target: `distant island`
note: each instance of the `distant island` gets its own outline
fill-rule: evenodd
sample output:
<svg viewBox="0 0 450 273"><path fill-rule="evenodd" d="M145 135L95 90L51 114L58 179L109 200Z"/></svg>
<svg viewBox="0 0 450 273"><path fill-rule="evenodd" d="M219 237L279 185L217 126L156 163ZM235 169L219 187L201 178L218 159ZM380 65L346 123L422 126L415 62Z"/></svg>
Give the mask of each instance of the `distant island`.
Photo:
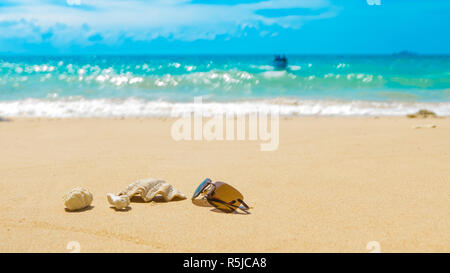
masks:
<svg viewBox="0 0 450 273"><path fill-rule="evenodd" d="M418 56L419 54L417 53L405 50L395 53L391 54L394 56Z"/></svg>

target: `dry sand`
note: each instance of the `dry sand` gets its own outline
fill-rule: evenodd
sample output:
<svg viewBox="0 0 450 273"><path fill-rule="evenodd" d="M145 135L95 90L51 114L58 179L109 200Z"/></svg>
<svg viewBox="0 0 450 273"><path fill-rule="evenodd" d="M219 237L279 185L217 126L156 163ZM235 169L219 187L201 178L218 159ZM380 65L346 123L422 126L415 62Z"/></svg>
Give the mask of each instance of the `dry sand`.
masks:
<svg viewBox="0 0 450 273"><path fill-rule="evenodd" d="M450 118L422 120L393 117L379 118L310 117L306 118L282 118L280 122L280 146L276 152L260 152L259 141L174 141L170 136L171 119L14 119L9 122L0 122L0 252L69 252L67 246L70 241L79 242L82 252L353 252L370 252L366 247L371 240L379 242L382 252L404 251L409 252L450 252ZM131 203L131 210L116 213L106 202L106 192L118 192L131 182L146 177L162 178L189 196L205 177L229 182L243 193L248 204L254 207L250 215L220 213L209 207L194 206L189 199L172 202ZM64 210L62 196L76 186L87 187L94 195L93 207L85 211L69 213ZM411 129L415 124L436 123L437 128Z"/></svg>

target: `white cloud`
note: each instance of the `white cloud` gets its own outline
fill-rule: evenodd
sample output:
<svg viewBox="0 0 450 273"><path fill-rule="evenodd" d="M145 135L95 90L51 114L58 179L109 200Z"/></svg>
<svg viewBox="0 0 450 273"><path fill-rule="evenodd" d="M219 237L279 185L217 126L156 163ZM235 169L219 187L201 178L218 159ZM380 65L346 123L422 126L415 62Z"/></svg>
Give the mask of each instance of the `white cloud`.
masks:
<svg viewBox="0 0 450 273"><path fill-rule="evenodd" d="M65 2L69 5L81 5L81 0L68 0Z"/></svg>
<svg viewBox="0 0 450 273"><path fill-rule="evenodd" d="M325 0L271 0L245 4L228 5L196 4L188 0L154 0L150 1L134 0L70 0L58 2L54 0L15 0L13 5L0 7L0 37L7 38L19 38L39 42L43 33L52 33L46 38L57 44L62 44L74 42L84 44L94 42L89 39L94 35L105 43L114 43L119 39L128 38L145 41L161 37L184 40L210 39L223 34L234 36L243 34L246 28L254 28L264 32L264 26L276 26L286 28L297 28L307 21L334 16L335 12L331 5ZM287 9L290 8L320 9L326 11L313 15L295 15L275 17L267 17L259 14L255 11L262 9Z"/></svg>

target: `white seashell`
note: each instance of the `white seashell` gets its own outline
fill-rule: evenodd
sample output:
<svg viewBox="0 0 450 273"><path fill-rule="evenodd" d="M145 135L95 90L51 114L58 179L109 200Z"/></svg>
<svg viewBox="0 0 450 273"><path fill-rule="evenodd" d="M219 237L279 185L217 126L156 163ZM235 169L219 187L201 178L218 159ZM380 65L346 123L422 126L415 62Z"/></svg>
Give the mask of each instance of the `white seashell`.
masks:
<svg viewBox="0 0 450 273"><path fill-rule="evenodd" d="M155 195L159 194L163 197L165 201L170 201L176 198L184 199L187 197L180 192L167 182L166 181L152 178L145 179L139 180L131 184L123 191L117 194L120 196L126 195L130 198L134 196L139 196L146 202L151 201L155 196Z"/></svg>
<svg viewBox="0 0 450 273"><path fill-rule="evenodd" d="M115 207L115 208L120 210L126 208L130 203L130 198L126 195L124 195L118 196L111 193L108 193L107 195L107 199L109 203Z"/></svg>
<svg viewBox="0 0 450 273"><path fill-rule="evenodd" d="M81 187L78 187L73 189L63 197L65 207L69 210L73 211L75 210L79 210L87 207L91 204L93 200L93 196L88 190Z"/></svg>

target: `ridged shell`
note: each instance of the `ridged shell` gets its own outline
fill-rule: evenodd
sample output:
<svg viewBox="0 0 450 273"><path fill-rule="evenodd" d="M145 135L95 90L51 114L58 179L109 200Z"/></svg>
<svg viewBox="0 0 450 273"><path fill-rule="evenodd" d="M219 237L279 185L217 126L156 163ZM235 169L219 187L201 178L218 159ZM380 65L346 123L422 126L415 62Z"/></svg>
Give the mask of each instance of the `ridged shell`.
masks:
<svg viewBox="0 0 450 273"><path fill-rule="evenodd" d="M171 185L165 181L159 179L149 178L147 179L143 179L135 182L131 184L123 191L117 194L120 195L126 195L130 197L135 196L139 196L146 202L151 201L155 196L159 194L163 197L165 201L170 201L175 198L184 199L187 197L180 192Z"/></svg>

